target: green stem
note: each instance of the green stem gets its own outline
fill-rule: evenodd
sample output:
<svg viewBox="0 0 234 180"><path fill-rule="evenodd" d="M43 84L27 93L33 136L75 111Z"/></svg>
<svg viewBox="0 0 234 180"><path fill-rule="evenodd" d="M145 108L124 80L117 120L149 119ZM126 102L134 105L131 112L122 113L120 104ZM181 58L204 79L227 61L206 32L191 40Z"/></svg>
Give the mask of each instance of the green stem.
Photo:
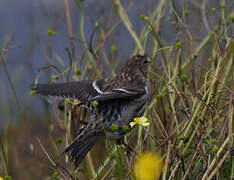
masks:
<svg viewBox="0 0 234 180"><path fill-rule="evenodd" d="M193 56L191 57L193 58L188 58L186 62L183 64L182 69L183 71L185 69L190 65L191 61L192 60L201 52L208 43L212 36L211 36L209 33L206 37L201 43L196 50Z"/></svg>
<svg viewBox="0 0 234 180"><path fill-rule="evenodd" d="M103 163L102 166L99 167L96 174L95 173L94 179L97 180L98 180L100 176L108 164L112 158L111 159L112 156L111 155L116 153L117 151L117 147L115 147L112 151L111 153L106 159Z"/></svg>
<svg viewBox="0 0 234 180"><path fill-rule="evenodd" d="M136 44L139 49L141 54L145 53L144 52L144 50L138 37L133 29L131 22L130 22L126 12L122 6L120 0L115 0L115 3L118 8L118 10L120 17L127 29L134 40Z"/></svg>

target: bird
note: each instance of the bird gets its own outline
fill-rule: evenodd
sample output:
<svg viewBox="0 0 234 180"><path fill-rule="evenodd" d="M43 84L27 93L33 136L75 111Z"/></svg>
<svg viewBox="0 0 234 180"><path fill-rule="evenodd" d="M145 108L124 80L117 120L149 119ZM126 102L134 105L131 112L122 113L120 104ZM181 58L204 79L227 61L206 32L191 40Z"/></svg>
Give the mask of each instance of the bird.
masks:
<svg viewBox="0 0 234 180"><path fill-rule="evenodd" d="M148 71L150 59L147 55L136 55L127 60L114 78L108 79L86 80L66 82L64 83L42 84L37 84L32 87L35 93L45 96L53 96L72 99L70 100L79 100L80 103L90 110L90 119L87 125L79 130L76 137L73 140L65 149L63 153L67 153L71 155L71 159L74 163L74 169L77 169L84 158L98 140L106 138L119 141L123 140L123 137L133 129L129 125L133 120L134 118L142 116L150 99L150 94L151 86L148 77Z"/></svg>

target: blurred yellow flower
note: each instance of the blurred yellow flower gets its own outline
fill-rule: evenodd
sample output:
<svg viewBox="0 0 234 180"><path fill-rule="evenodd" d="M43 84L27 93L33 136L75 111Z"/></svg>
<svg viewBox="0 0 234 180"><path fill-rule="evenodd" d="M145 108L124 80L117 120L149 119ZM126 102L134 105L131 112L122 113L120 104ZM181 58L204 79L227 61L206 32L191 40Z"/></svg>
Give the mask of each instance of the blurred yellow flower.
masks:
<svg viewBox="0 0 234 180"><path fill-rule="evenodd" d="M147 121L149 120L145 117L144 116L140 117L134 118L134 121L129 124L131 127L131 128L136 125L138 124L139 125L145 126L143 127L149 126L149 123Z"/></svg>
<svg viewBox="0 0 234 180"><path fill-rule="evenodd" d="M0 180L4 180L1 176L0 179Z"/></svg>
<svg viewBox="0 0 234 180"><path fill-rule="evenodd" d="M153 152L143 152L136 161L134 165L134 173L137 179L138 180L155 180L159 179L162 171L163 166L163 162L161 157L157 154Z"/></svg>

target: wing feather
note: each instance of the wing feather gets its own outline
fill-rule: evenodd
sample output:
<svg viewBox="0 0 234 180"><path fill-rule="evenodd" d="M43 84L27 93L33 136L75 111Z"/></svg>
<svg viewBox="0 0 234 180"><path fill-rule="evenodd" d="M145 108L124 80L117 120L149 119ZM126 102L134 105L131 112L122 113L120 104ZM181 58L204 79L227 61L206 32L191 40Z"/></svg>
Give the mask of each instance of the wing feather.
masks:
<svg viewBox="0 0 234 180"><path fill-rule="evenodd" d="M32 90L36 90L35 91L36 94L40 94L44 96L53 96L65 98L77 99L83 104L89 106L91 101L93 97L95 97L100 94L101 89L104 82L104 80L98 80L93 81L83 80L84 81L70 82L66 83L46 84L41 84L33 85ZM94 81L96 85L97 84L98 84L98 88L100 91L97 91L93 86Z"/></svg>
<svg viewBox="0 0 234 180"><path fill-rule="evenodd" d="M144 90L146 89L131 89L121 88L118 88L114 89L110 91L105 92L102 94L100 94L96 96L93 98L92 99L93 101L97 100L95 101L104 101L118 99L133 99L141 96L145 94L146 93L148 93Z"/></svg>

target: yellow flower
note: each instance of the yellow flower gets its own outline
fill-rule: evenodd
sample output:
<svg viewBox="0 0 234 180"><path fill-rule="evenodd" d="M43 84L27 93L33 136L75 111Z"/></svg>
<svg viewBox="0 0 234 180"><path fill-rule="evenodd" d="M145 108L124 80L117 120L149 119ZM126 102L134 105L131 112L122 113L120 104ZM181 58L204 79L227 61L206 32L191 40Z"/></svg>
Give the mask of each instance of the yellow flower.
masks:
<svg viewBox="0 0 234 180"><path fill-rule="evenodd" d="M4 180L1 176L0 179L0 180Z"/></svg>
<svg viewBox="0 0 234 180"><path fill-rule="evenodd" d="M134 121L129 124L131 127L131 128L136 125L138 124L139 125L145 126L143 127L149 126L149 123L147 121L149 120L145 117L144 116L140 117L134 118Z"/></svg>
<svg viewBox="0 0 234 180"><path fill-rule="evenodd" d="M142 154L141 154L134 164L134 173L137 179L138 180L156 180L160 178L161 173L163 166L163 162L161 157L157 154L153 152L146 152Z"/></svg>

